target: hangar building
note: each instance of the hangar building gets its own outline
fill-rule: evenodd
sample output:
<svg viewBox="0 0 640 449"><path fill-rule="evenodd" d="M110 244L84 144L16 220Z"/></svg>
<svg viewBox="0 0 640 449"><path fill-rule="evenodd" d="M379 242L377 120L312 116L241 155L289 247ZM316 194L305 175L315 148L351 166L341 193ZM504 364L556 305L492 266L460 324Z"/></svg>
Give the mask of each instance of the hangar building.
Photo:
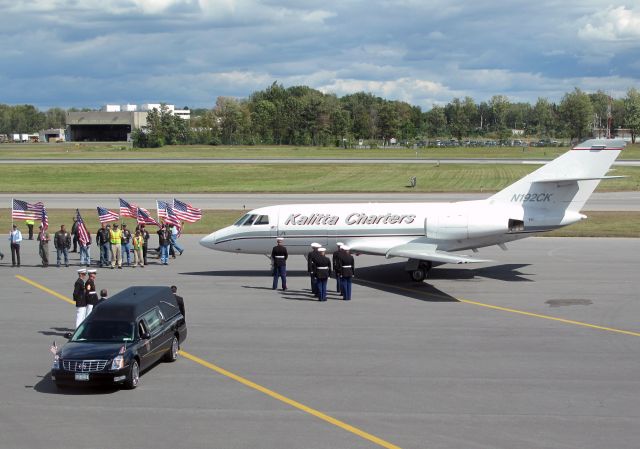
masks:
<svg viewBox="0 0 640 449"><path fill-rule="evenodd" d="M132 131L146 125L147 112L129 111L110 112L102 111L89 111L87 112L67 112L67 133L70 141L128 141Z"/></svg>

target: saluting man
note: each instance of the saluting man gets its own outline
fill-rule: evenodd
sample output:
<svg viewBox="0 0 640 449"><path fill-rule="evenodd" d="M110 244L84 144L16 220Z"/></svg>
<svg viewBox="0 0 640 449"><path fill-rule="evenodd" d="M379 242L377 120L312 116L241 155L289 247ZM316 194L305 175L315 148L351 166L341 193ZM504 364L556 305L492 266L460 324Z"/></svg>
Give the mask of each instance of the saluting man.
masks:
<svg viewBox="0 0 640 449"><path fill-rule="evenodd" d="M318 249L322 246L318 243L314 242L310 245L312 249L307 255L308 271L310 276L311 288L312 293L318 298L317 282L315 276L315 259L318 254Z"/></svg>
<svg viewBox="0 0 640 449"><path fill-rule="evenodd" d="M315 276L317 280L317 284L318 294L319 301L327 301L327 283L330 276L331 270L331 262L329 258L325 256L326 248L320 247L322 248L318 248L318 252L315 258Z"/></svg>
<svg viewBox="0 0 640 449"><path fill-rule="evenodd" d="M273 280L272 289L275 290L278 285L278 278L280 277L282 281L282 290L287 291L286 276L286 261L288 257L288 253L286 248L284 245L284 240L281 236L276 239L277 244L272 249L271 257L274 270L273 273Z"/></svg>
<svg viewBox="0 0 640 449"><path fill-rule="evenodd" d="M350 253L350 247L343 245L341 253L338 259L341 284L341 291L344 300L351 300L352 281L355 271L355 265L353 256Z"/></svg>
<svg viewBox="0 0 640 449"><path fill-rule="evenodd" d="M96 289L95 282L97 271L94 269L87 270L89 279L86 281L84 290L86 301L86 315L88 316L92 311L94 306L98 304L98 298Z"/></svg>
<svg viewBox="0 0 640 449"><path fill-rule="evenodd" d="M86 317L87 306L85 292L85 282L87 271L84 267L81 269L77 270L78 275L78 279L76 279L74 286L73 298L75 302L76 306L76 319L75 326L76 328L83 322Z"/></svg>
<svg viewBox="0 0 640 449"><path fill-rule="evenodd" d="M341 288L340 275L338 267L338 262L339 256L341 252L341 248L344 244L341 242L337 242L337 250L333 252L332 256L332 260L334 271L334 272L336 279L336 292L340 293L341 292Z"/></svg>

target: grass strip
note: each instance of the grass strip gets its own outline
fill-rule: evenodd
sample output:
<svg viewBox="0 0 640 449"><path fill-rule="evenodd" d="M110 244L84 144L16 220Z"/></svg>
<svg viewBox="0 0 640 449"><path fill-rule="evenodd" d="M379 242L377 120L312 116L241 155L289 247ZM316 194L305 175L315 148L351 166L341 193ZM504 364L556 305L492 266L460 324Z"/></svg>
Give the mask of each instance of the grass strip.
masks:
<svg viewBox="0 0 640 449"><path fill-rule="evenodd" d="M132 158L249 158L327 158L332 159L355 158L378 158L437 159L460 158L552 159L570 149L565 147L442 147L411 149L402 148L350 149L331 147L285 146L270 145L252 146L225 146L185 145L167 146L160 148L132 148L130 143L72 143L50 144L0 144L0 159L14 159L18 158L41 159ZM620 155L619 159L640 159L640 144L629 144Z"/></svg>
<svg viewBox="0 0 640 449"><path fill-rule="evenodd" d="M570 226L552 232L538 234L542 236L565 237L617 237L640 238L640 212L634 211L592 211L583 213L588 216L588 219ZM239 210L204 210L203 219L196 223L186 223L184 233L201 234L207 234L231 224L247 211ZM74 209L50 209L48 213L51 233L57 231L62 223L70 230L75 211ZM94 236L99 226L96 209L81 209L81 214L87 225L89 230ZM10 228L11 221L9 209L0 209L0 229L6 230L7 235ZM27 226L21 221L15 221L26 238ZM124 221L131 230L135 229L135 221L127 217ZM150 232L155 232L156 228L152 226L148 228ZM36 222L36 232L39 222Z"/></svg>
<svg viewBox="0 0 640 449"><path fill-rule="evenodd" d="M307 193L345 192L489 192L498 191L536 169L537 165L429 164L297 164L293 165L241 164L234 165L210 164L149 164L137 165L92 163L84 165L70 165L62 164L40 165L21 164L13 165L0 165L0 191L8 193L75 193L79 192L160 193L272 192ZM628 177L602 182L597 191L623 191L640 190L640 167L619 167L610 173ZM411 176L417 177L417 186L413 189L407 187Z"/></svg>

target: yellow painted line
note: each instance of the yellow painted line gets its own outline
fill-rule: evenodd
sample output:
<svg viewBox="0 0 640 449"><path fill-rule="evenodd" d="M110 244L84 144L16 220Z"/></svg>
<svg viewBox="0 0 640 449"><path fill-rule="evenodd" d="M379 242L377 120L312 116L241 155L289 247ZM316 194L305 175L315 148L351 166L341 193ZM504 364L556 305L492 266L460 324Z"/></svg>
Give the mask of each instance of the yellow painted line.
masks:
<svg viewBox="0 0 640 449"><path fill-rule="evenodd" d="M75 301L64 296L32 280L21 275L16 275L15 277L20 280L37 288L70 304L75 305Z"/></svg>
<svg viewBox="0 0 640 449"><path fill-rule="evenodd" d="M184 351L179 351L184 357L193 361L222 375L234 380L250 388L254 389L263 393L286 404L305 412L347 431L387 449L400 449L399 447L382 439L375 436L328 415L284 396L276 392L235 374L191 354Z"/></svg>
<svg viewBox="0 0 640 449"><path fill-rule="evenodd" d="M544 319L580 326L606 331L611 332L640 337L640 333L631 331L613 328L567 319L546 315L498 306L482 303L475 301L459 298L455 298L464 303L478 306L507 312Z"/></svg>
<svg viewBox="0 0 640 449"><path fill-rule="evenodd" d="M472 305L521 315L550 320L567 324L575 325L605 331L640 337L640 332L631 331L603 326L567 319L510 308L492 305L462 298L458 298L442 295L434 295L414 289L398 286L391 287L397 290L420 294L427 297L433 297L439 299L449 299ZM367 284L382 286L389 288L389 284L384 284L373 281L358 279L358 281Z"/></svg>
<svg viewBox="0 0 640 449"><path fill-rule="evenodd" d="M220 367L185 351L181 349L180 354L186 358L200 365L238 382L244 385L309 414L369 441L387 449L401 449L400 447L337 419L289 398ZM76 304L72 300L38 283L20 275L16 275L16 278L25 282L39 289L71 304Z"/></svg>

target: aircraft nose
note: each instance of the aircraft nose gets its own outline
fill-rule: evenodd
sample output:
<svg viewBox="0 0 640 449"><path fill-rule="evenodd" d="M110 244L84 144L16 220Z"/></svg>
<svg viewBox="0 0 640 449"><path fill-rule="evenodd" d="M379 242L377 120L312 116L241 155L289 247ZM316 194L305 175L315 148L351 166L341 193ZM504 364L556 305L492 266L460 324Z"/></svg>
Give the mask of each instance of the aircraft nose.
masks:
<svg viewBox="0 0 640 449"><path fill-rule="evenodd" d="M209 248L213 248L216 242L216 232L214 232L203 238L200 240L200 244L205 247Z"/></svg>

